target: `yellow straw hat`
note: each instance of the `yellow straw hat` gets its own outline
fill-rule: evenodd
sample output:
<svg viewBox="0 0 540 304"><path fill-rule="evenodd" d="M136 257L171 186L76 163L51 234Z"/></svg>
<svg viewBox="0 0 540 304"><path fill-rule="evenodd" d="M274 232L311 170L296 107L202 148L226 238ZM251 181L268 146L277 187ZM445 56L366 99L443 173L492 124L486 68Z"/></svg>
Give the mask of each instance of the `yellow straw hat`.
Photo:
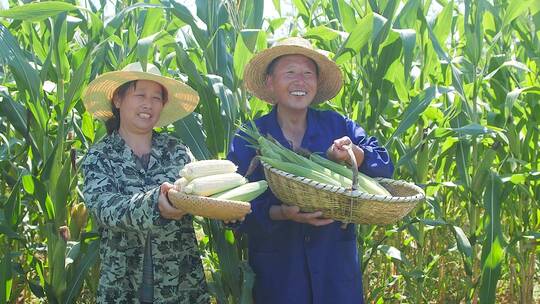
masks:
<svg viewBox="0 0 540 304"><path fill-rule="evenodd" d="M246 66L244 73L244 83L247 89L257 97L270 103L274 103L273 99L273 95L266 87L267 67L275 59L284 55L303 55L311 59L317 64L318 70L318 89L312 103L319 103L333 98L339 91L342 85L342 75L341 71L334 61L330 60L323 51L314 49L309 41L300 37L290 37L279 42L273 47L263 50L252 58Z"/></svg>
<svg viewBox="0 0 540 304"><path fill-rule="evenodd" d="M192 88L180 81L168 77L162 76L158 68L152 64L148 63L145 72L140 62L136 62L128 65L120 71L109 72L102 75L93 80L88 86L83 97L83 101L86 109L98 119L106 121L114 116L111 110L112 97L115 91L124 83L135 80L149 80L154 81L162 85L167 91L168 99L161 112L160 118L156 124L156 127L166 126L184 117L193 112L199 101L198 93Z"/></svg>

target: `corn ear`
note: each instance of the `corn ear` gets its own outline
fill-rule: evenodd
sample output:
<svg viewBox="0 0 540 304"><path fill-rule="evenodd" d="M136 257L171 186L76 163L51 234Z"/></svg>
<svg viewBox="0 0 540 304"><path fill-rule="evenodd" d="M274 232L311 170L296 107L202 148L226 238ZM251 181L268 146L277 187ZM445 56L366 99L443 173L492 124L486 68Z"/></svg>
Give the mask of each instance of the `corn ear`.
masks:
<svg viewBox="0 0 540 304"><path fill-rule="evenodd" d="M187 178L183 177L182 177L175 181L174 185L177 191L182 192L184 191L185 187L189 184L189 180Z"/></svg>
<svg viewBox="0 0 540 304"><path fill-rule="evenodd" d="M331 170L289 149L284 147L280 144L271 140L261 137L265 143L267 149L272 151L272 154L277 154L281 156L278 158L270 156L268 157L272 158L277 159L285 161L307 168L309 168L322 174L339 183L339 185L346 188L350 188L352 185L352 180L345 176ZM264 153L261 147L263 156L269 156Z"/></svg>
<svg viewBox="0 0 540 304"><path fill-rule="evenodd" d="M251 182L237 187L211 196L211 197L224 200L234 200L238 201L249 202L257 197L263 193L268 187L266 180L262 180L257 182Z"/></svg>
<svg viewBox="0 0 540 304"><path fill-rule="evenodd" d="M184 177L190 181L196 178L205 176L236 172L237 166L232 162L228 160L202 160L186 164L180 172L180 176Z"/></svg>
<svg viewBox="0 0 540 304"><path fill-rule="evenodd" d="M260 158L271 166L288 173L303 177L308 178L321 183L337 186L342 186L340 182L322 173L308 167L301 166L296 164L284 161L275 160L267 157L261 156Z"/></svg>
<svg viewBox="0 0 540 304"><path fill-rule="evenodd" d="M246 179L241 175L237 173L226 173L224 174L219 174L200 177L194 179L187 184L184 189L184 192L188 194L203 196L209 196L247 183L247 179Z"/></svg>
<svg viewBox="0 0 540 304"><path fill-rule="evenodd" d="M380 185L377 181L370 177L358 171L358 190L364 192L371 194L378 195L392 196L387 189ZM352 180L353 176L352 170L347 167L325 158L317 154L313 153L310 155L310 159L325 167L346 177Z"/></svg>

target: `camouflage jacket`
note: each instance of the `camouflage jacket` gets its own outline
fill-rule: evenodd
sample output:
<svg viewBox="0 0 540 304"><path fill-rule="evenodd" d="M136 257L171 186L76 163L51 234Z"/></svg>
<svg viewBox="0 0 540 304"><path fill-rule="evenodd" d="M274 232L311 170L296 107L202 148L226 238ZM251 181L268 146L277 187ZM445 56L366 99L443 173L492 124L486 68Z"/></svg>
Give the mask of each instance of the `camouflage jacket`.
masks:
<svg viewBox="0 0 540 304"><path fill-rule="evenodd" d="M138 291L141 284L144 247L147 234L151 233L154 270L154 303L209 303L202 264L198 250L191 216L187 215L178 221L167 220L161 217L157 208L159 185L166 181L173 183L180 169L193 158L187 147L168 135L155 133L153 135L150 159L146 170L135 160L135 156L118 133L114 132L89 150L83 162L85 202L99 228L101 235L100 248L101 268L97 299L97 303L138 303Z"/></svg>

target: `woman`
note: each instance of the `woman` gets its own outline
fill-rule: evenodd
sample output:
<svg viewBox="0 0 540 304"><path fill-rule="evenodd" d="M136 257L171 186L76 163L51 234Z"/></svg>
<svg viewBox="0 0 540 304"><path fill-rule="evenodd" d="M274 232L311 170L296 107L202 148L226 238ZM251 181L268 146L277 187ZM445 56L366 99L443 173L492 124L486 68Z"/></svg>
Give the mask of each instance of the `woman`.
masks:
<svg viewBox="0 0 540 304"><path fill-rule="evenodd" d="M101 268L97 298L97 303L136 303L138 299L142 302L165 303L209 303L205 280L192 223L192 217L173 207L169 202L166 195L181 168L193 158L188 148L167 134L154 132L154 127L166 126L192 112L198 103L199 97L195 91L181 82L162 76L155 66L148 64L145 73L140 63L134 63L119 71L103 74L89 84L84 97L85 108L99 119L106 120L108 135L89 150L83 162L85 202L92 214L101 234L100 247ZM145 266L145 279L143 285L143 259Z"/></svg>
<svg viewBox="0 0 540 304"><path fill-rule="evenodd" d="M268 190L264 195L252 202L252 212L239 229L248 234L249 261L256 275L254 290L255 303L305 304L310 303L363 303L361 269L357 251L355 225L348 225L342 230L341 223L322 217L322 212L302 213L297 207L284 205ZM244 80L247 88L257 97L274 105L272 112L254 121L261 134L268 134L285 146L293 150L306 149L312 152L326 152L328 157L337 161L349 161L346 146L351 144L360 171L371 176L391 177L394 167L386 150L378 144L377 139L369 136L354 122L332 111L320 111L310 108L310 106L333 98L341 88L342 82L341 72L335 63L319 52L313 49L309 41L301 38L288 38L277 45L261 52L252 58L245 69ZM257 152L241 137L237 136L233 139L228 157L239 166L239 172L246 173L250 162ZM260 165L251 176L251 180L265 179Z"/></svg>

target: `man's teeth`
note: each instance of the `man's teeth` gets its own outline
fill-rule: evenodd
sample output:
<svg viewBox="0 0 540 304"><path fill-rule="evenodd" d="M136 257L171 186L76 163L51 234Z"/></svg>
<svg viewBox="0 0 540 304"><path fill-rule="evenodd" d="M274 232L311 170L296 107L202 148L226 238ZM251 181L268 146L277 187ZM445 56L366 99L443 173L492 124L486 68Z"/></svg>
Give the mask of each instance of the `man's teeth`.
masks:
<svg viewBox="0 0 540 304"><path fill-rule="evenodd" d="M308 94L304 91L293 91L289 93L292 95L297 96L304 96Z"/></svg>
<svg viewBox="0 0 540 304"><path fill-rule="evenodd" d="M146 113L139 113L139 117L144 118L142 119L146 119L150 118L150 114Z"/></svg>

